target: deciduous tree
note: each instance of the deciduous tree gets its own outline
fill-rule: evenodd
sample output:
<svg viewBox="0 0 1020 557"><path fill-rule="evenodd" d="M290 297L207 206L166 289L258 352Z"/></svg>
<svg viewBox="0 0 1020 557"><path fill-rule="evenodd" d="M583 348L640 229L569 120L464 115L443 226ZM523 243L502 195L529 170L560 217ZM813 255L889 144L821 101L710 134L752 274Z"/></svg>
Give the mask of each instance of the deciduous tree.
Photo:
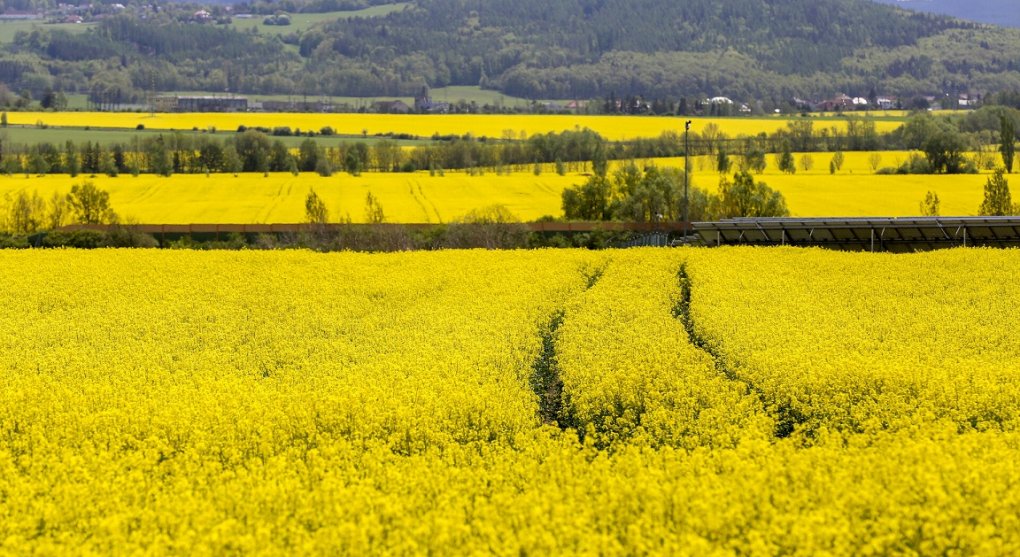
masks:
<svg viewBox="0 0 1020 557"><path fill-rule="evenodd" d="M1012 200L1008 182L1003 169L998 169L992 176L987 179L984 189L984 198L979 210L979 215L984 216L1003 216L1012 214L1013 210Z"/></svg>
<svg viewBox="0 0 1020 557"><path fill-rule="evenodd" d="M920 204L920 212L922 216L931 217L940 215L940 200L937 193L928 190L924 200Z"/></svg>
<svg viewBox="0 0 1020 557"><path fill-rule="evenodd" d="M314 190L311 190L306 197L305 205L306 213L306 221L312 224L324 224L328 222L329 216L329 212L324 201L318 195Z"/></svg>
<svg viewBox="0 0 1020 557"><path fill-rule="evenodd" d="M711 210L713 217L718 219L742 217L780 217L789 215L784 196L779 192L773 190L761 181L756 182L751 174L746 172L738 172L731 183L725 176L720 182L718 196Z"/></svg>
<svg viewBox="0 0 1020 557"><path fill-rule="evenodd" d="M382 205L374 195L370 192L366 193L365 212L365 219L367 223L374 224L379 224L385 222L385 214Z"/></svg>
<svg viewBox="0 0 1020 557"><path fill-rule="evenodd" d="M1000 151L1006 173L1011 173L1012 171L1015 154L1015 143L1016 139L1015 126L1012 119L1003 114L1000 118Z"/></svg>
<svg viewBox="0 0 1020 557"><path fill-rule="evenodd" d="M86 181L80 184L73 185L70 192L67 196L67 200L74 222L82 224L114 224L117 220L117 215L110 206L109 193L96 187L92 181Z"/></svg>

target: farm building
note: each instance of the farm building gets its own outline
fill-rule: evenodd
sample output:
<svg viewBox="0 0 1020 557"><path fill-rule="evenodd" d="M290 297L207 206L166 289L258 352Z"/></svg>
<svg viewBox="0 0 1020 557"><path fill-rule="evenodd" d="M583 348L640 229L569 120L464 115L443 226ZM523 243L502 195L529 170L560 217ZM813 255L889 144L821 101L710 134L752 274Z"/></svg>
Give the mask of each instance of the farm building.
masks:
<svg viewBox="0 0 1020 557"><path fill-rule="evenodd" d="M160 96L155 99L155 110L162 112L243 112L248 110L248 101L247 97L231 96Z"/></svg>
<svg viewBox="0 0 1020 557"><path fill-rule="evenodd" d="M268 112L332 112L336 110L335 106L330 100L323 99L309 101L305 100L300 101L286 100L288 101L276 100L266 100L262 102L262 110Z"/></svg>

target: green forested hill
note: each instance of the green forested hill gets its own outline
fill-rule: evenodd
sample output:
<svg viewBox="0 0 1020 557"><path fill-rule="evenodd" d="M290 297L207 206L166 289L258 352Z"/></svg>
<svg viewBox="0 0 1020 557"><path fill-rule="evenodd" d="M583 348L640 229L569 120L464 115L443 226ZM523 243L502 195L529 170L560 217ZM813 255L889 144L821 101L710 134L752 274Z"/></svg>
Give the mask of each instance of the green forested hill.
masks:
<svg viewBox="0 0 1020 557"><path fill-rule="evenodd" d="M638 95L661 98L725 95L740 100L828 97L839 92L863 96L872 93L902 97L1020 89L1020 32L903 10L865 0L463 0L417 0L382 17L340 18L324 14L321 23L282 32L241 31L233 26L191 23L166 11L143 18L131 10L101 20L91 31L75 34L42 28L18 36L0 59L0 79L14 91L54 89L141 99L148 90L196 90L307 95L406 96L427 85L479 85L524 98L583 98ZM292 10L301 10L301 1L287 0ZM247 7L263 11L273 6L262 3Z"/></svg>
<svg viewBox="0 0 1020 557"><path fill-rule="evenodd" d="M741 98L775 96L832 94L838 90L866 91L884 80L905 74L928 83L902 84L902 94L941 89L943 78L925 62L908 57L896 68L851 68L847 64L868 48L891 50L909 48L957 29L984 36L988 32L959 21L900 11L861 0L566 0L562 1L420 0L417 8L392 15L385 21L358 20L339 22L305 38L302 49L321 70L343 61L367 69L387 62L420 74L432 74L432 81L478 82L518 96L541 98L585 97L608 94L658 96L725 94ZM936 58L943 53L932 51L927 57Z"/></svg>

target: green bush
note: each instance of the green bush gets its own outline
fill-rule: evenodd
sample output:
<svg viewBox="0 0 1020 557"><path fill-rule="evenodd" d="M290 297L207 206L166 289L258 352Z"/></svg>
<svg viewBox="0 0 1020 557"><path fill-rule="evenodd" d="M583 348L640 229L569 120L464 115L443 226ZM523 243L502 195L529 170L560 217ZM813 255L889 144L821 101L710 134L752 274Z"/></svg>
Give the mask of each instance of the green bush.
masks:
<svg viewBox="0 0 1020 557"><path fill-rule="evenodd" d="M153 248L158 246L156 239L151 235L133 231L126 228L115 228L109 231L93 230L56 231L47 233L41 237L40 246L45 247L67 247L85 249L91 249L109 247Z"/></svg>
<svg viewBox="0 0 1020 557"><path fill-rule="evenodd" d="M30 244L27 236L23 235L17 235L6 233L0 233L0 249L22 249L30 247Z"/></svg>
<svg viewBox="0 0 1020 557"><path fill-rule="evenodd" d="M106 232L94 230L77 230L73 231L56 231L46 234L42 239L41 246L48 247L70 247L88 249L93 249L103 247L108 247L109 238Z"/></svg>

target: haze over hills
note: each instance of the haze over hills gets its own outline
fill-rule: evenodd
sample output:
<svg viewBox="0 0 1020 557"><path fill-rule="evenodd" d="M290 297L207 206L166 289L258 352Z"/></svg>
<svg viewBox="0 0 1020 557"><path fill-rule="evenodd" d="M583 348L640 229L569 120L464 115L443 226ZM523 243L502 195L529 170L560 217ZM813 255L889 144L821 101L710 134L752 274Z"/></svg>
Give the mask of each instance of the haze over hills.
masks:
<svg viewBox="0 0 1020 557"><path fill-rule="evenodd" d="M908 9L947 15L963 19L1003 26L1020 27L1020 7L1015 0L875 0L875 1Z"/></svg>
<svg viewBox="0 0 1020 557"><path fill-rule="evenodd" d="M154 91L200 91L290 95L411 96L423 86L477 85L513 96L536 99L579 99L634 96L668 99L726 96L740 101L826 98L840 92L855 96L882 95L902 98L1020 90L1020 30L994 28L940 16L911 12L865 0L520 0L419 0L385 7L386 0L284 0L236 7L261 16L279 11L302 12L303 24L286 27L228 24L229 12L215 6L211 18L195 21L196 6L164 6L160 11L140 2L102 15L88 31L38 27L18 35L0 53L0 80L13 90L39 95L48 90L89 93L94 99L114 104L142 101ZM379 8L377 17L343 18L336 12L309 17L308 12L371 6Z"/></svg>

